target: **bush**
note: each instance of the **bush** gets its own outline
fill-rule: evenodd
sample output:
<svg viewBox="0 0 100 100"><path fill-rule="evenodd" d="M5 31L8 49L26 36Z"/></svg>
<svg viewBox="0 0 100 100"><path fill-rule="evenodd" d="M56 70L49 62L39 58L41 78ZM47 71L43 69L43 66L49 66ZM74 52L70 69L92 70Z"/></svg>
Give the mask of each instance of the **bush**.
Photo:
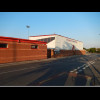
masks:
<svg viewBox="0 0 100 100"><path fill-rule="evenodd" d="M100 53L100 48L95 49L97 48L90 48L85 50L91 53ZM85 48L84 47L84 49L85 49Z"/></svg>
<svg viewBox="0 0 100 100"><path fill-rule="evenodd" d="M92 53L96 53L96 48L90 48L88 51Z"/></svg>
<svg viewBox="0 0 100 100"><path fill-rule="evenodd" d="M97 53L100 53L100 48L98 48L97 51Z"/></svg>

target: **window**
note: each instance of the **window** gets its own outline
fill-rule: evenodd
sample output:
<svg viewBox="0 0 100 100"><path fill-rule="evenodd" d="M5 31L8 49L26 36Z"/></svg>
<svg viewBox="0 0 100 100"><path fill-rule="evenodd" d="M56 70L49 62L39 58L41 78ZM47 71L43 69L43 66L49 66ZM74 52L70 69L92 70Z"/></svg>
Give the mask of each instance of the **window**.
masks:
<svg viewBox="0 0 100 100"><path fill-rule="evenodd" d="M48 42L50 42L50 38L48 38Z"/></svg>
<svg viewBox="0 0 100 100"><path fill-rule="evenodd" d="M0 48L8 48L8 44L4 43L0 43Z"/></svg>
<svg viewBox="0 0 100 100"><path fill-rule="evenodd" d="M47 42L47 38L46 39L45 37L44 42Z"/></svg>
<svg viewBox="0 0 100 100"><path fill-rule="evenodd" d="M51 41L55 39L55 37L51 37Z"/></svg>
<svg viewBox="0 0 100 100"><path fill-rule="evenodd" d="M44 41L42 38L41 41Z"/></svg>
<svg viewBox="0 0 100 100"><path fill-rule="evenodd" d="M38 47L38 45L31 45L31 49L37 49Z"/></svg>

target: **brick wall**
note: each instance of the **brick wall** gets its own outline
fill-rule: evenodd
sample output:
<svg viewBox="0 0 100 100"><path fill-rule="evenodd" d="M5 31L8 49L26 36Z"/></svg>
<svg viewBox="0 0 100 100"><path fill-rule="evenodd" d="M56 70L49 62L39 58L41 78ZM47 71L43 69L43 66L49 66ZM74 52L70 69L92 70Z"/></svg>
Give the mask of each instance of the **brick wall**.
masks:
<svg viewBox="0 0 100 100"><path fill-rule="evenodd" d="M53 50L51 52L52 54L51 53L52 57L51 55L52 59L54 56L54 58L61 57L69 56L78 55L85 55L86 51L84 50L74 50L76 51L68 50L60 50L60 53L59 54L55 54ZM55 55L52 55L53 53Z"/></svg>
<svg viewBox="0 0 100 100"><path fill-rule="evenodd" d="M19 61L31 60L35 60L46 59L47 57L47 45L45 44L38 44L37 43L38 47L37 49L31 49L31 45L35 44L33 43L20 43L16 42L4 41L0 41L0 43L7 43L8 44L8 48L0 48L0 63L16 62Z"/></svg>
<svg viewBox="0 0 100 100"><path fill-rule="evenodd" d="M84 50L79 50L81 51L77 50L75 52L76 55L85 55L86 53L86 51Z"/></svg>

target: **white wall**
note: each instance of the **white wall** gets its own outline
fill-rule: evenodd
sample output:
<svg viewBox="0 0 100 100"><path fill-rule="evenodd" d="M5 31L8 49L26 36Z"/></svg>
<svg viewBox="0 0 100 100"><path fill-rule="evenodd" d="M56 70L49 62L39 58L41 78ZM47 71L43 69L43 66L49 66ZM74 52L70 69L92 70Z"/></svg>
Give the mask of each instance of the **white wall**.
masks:
<svg viewBox="0 0 100 100"><path fill-rule="evenodd" d="M79 41L74 42L72 42L76 40L70 41L69 40L71 39L67 38L63 37L64 36L54 35L49 35L47 36L41 36L33 37L29 37L29 40L36 40L45 38L54 37L55 37L55 40L51 41L52 42L47 43L47 48L51 49L55 49L54 48L58 50L72 50L73 44L75 46L75 50L83 50L83 43Z"/></svg>
<svg viewBox="0 0 100 100"><path fill-rule="evenodd" d="M73 47L72 46L68 41L67 42L65 37L57 36L56 37L56 45L55 43L56 47L55 45L56 49L65 50L69 50Z"/></svg>
<svg viewBox="0 0 100 100"><path fill-rule="evenodd" d="M55 49L55 40L52 41L48 43L47 44L47 48L50 49Z"/></svg>
<svg viewBox="0 0 100 100"><path fill-rule="evenodd" d="M69 41L67 38L60 36L57 35L56 38L55 43L56 41L55 48L57 49L68 50L72 50L73 44L75 46L75 50L83 50L83 43L78 41L76 42Z"/></svg>

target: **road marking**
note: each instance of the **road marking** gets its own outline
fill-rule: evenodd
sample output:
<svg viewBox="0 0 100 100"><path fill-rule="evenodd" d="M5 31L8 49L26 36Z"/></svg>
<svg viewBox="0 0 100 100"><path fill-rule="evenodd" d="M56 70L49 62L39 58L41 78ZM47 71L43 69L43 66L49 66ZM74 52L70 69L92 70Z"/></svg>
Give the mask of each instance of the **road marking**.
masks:
<svg viewBox="0 0 100 100"><path fill-rule="evenodd" d="M96 63L94 62L90 63L92 64Z"/></svg>
<svg viewBox="0 0 100 100"><path fill-rule="evenodd" d="M34 69L36 67L32 67L30 68L26 68L18 70L9 71L0 73L0 75L3 74L12 72L25 70L28 69ZM69 71L72 72L78 70L76 69L80 69L80 68L79 66L78 68L73 70L74 71ZM87 64L85 64L80 67L83 67L85 65ZM86 67L88 67L87 65ZM38 68L38 67L37 66L37 68ZM76 71L76 73L77 73L77 72Z"/></svg>
<svg viewBox="0 0 100 100"><path fill-rule="evenodd" d="M77 74L79 72L74 72Z"/></svg>
<svg viewBox="0 0 100 100"><path fill-rule="evenodd" d="M88 65L94 64L95 62L95 60L87 62Z"/></svg>
<svg viewBox="0 0 100 100"><path fill-rule="evenodd" d="M92 78L91 77L87 77L87 79L86 86L90 86L90 83Z"/></svg>
<svg viewBox="0 0 100 100"><path fill-rule="evenodd" d="M91 64L93 62L91 61L88 63Z"/></svg>
<svg viewBox="0 0 100 100"><path fill-rule="evenodd" d="M77 76L86 78L87 82L86 81L86 86L90 86L90 84L92 77L88 76L79 75L76 73L77 74L73 73L70 73L69 72L68 77L64 85L67 86L75 86L75 83Z"/></svg>
<svg viewBox="0 0 100 100"><path fill-rule="evenodd" d="M82 68L85 69L86 69L86 67Z"/></svg>
<svg viewBox="0 0 100 100"><path fill-rule="evenodd" d="M76 68L79 69L80 69L80 67Z"/></svg>
<svg viewBox="0 0 100 100"><path fill-rule="evenodd" d="M86 65L85 68L86 66L86 68L90 66Z"/></svg>
<svg viewBox="0 0 100 100"><path fill-rule="evenodd" d="M10 72L22 71L22 70L26 70L26 69L35 69L35 68L40 68L40 67L23 68L25 69L13 70L13 71L2 72L2 73L0 73L0 76L1 74L10 73ZM86 67L89 67L88 65L84 64L76 69L73 70L73 71L70 71L70 72L73 72L76 71L75 73L77 74L83 70L79 70L79 72L75 70L80 69L82 67L86 68ZM41 84L47 81L50 81L51 79L54 79L54 77L50 78L46 80L44 80L40 82ZM61 76L62 74L65 74L65 72L60 74L56 76L55 77ZM92 61L91 63L95 63ZM84 67L86 65L86 67ZM87 84L88 84L88 81ZM90 63L90 62L89 63ZM70 75L70 74L69 75ZM88 80L89 80L89 79Z"/></svg>
<svg viewBox="0 0 100 100"><path fill-rule="evenodd" d="M71 71L69 71L73 73L74 71L76 74L82 71L81 68L84 69L85 69L91 65L91 64L95 63L94 60L92 61L87 62L87 64L83 64L82 66L78 67L76 67L78 68ZM79 69L80 69L80 70L79 71ZM78 71L77 72L77 70L78 70Z"/></svg>
<svg viewBox="0 0 100 100"><path fill-rule="evenodd" d="M89 66L92 64L89 64L91 63L87 64Z"/></svg>
<svg viewBox="0 0 100 100"><path fill-rule="evenodd" d="M73 72L75 71L71 71L69 72Z"/></svg>
<svg viewBox="0 0 100 100"><path fill-rule="evenodd" d="M78 69L73 69L75 70L73 70L69 72L74 72Z"/></svg>
<svg viewBox="0 0 100 100"><path fill-rule="evenodd" d="M65 86L74 86L75 82L75 77L77 77L77 74L73 73L69 73L68 76L68 77L64 85Z"/></svg>
<svg viewBox="0 0 100 100"><path fill-rule="evenodd" d="M74 71L78 70L76 69L72 70Z"/></svg>
<svg viewBox="0 0 100 100"><path fill-rule="evenodd" d="M87 64L82 64L84 65L80 66L81 69L83 67Z"/></svg>

